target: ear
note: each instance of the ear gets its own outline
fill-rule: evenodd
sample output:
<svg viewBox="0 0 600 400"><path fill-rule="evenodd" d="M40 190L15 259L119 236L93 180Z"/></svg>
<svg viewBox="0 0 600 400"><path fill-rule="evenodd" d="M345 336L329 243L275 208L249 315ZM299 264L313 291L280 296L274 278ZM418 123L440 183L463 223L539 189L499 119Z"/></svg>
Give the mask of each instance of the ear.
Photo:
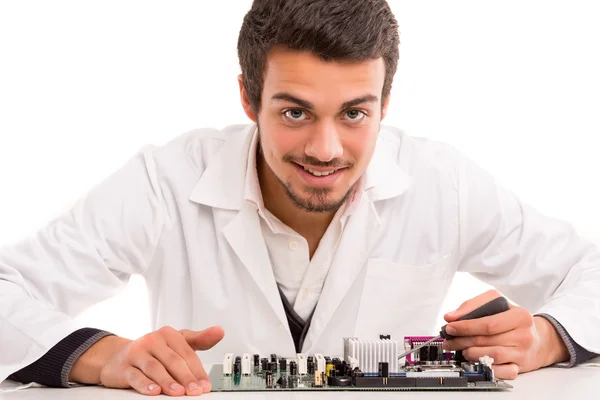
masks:
<svg viewBox="0 0 600 400"><path fill-rule="evenodd" d="M382 120L386 117L389 104L390 100L391 94L388 94L388 95L384 101L383 105L382 106L381 120Z"/></svg>
<svg viewBox="0 0 600 400"><path fill-rule="evenodd" d="M243 84L243 76L240 74L238 77L238 81L240 92L240 97L241 103L245 113L248 117L251 120L255 123L257 123L257 117L248 99L246 91Z"/></svg>

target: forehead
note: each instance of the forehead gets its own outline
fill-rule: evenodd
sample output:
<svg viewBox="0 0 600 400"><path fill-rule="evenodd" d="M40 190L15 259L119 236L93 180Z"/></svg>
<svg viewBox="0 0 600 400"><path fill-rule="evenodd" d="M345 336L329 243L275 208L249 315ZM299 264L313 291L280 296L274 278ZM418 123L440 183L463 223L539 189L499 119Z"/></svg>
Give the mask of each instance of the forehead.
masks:
<svg viewBox="0 0 600 400"><path fill-rule="evenodd" d="M324 61L308 51L300 51L278 48L274 48L269 52L264 76L263 95L263 100L269 101L272 95L282 92L289 93L314 103L317 107L331 105L338 106L348 100L366 95L381 96L385 75L385 66L382 58L356 62L334 61Z"/></svg>

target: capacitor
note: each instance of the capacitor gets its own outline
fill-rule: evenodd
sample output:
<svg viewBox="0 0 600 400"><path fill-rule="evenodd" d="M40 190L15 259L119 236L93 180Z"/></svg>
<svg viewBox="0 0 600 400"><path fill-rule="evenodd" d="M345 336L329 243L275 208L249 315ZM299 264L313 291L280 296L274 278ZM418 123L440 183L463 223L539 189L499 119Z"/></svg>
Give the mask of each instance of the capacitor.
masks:
<svg viewBox="0 0 600 400"><path fill-rule="evenodd" d="M253 357L253 361L254 367L258 367L259 366L260 358L259 354L254 354Z"/></svg>
<svg viewBox="0 0 600 400"><path fill-rule="evenodd" d="M310 374L314 374L315 368L315 366L313 361L310 356L307 361L307 373Z"/></svg>
<svg viewBox="0 0 600 400"><path fill-rule="evenodd" d="M379 362L378 366L379 366L378 372L378 376L380 377L387 378L389 377L389 366L387 362Z"/></svg>
<svg viewBox="0 0 600 400"><path fill-rule="evenodd" d="M326 365L325 373L329 378L330 374L330 371L335 369L334 365L330 362L329 361Z"/></svg>
<svg viewBox="0 0 600 400"><path fill-rule="evenodd" d="M269 363L269 370L273 373L271 374L276 374L277 370L277 362L273 362Z"/></svg>
<svg viewBox="0 0 600 400"><path fill-rule="evenodd" d="M277 360L277 355L275 354L271 354L270 357L270 361L272 362L276 362Z"/></svg>
<svg viewBox="0 0 600 400"><path fill-rule="evenodd" d="M338 376L350 376L352 369L351 371L351 366L348 364L342 364L341 369L338 370Z"/></svg>
<svg viewBox="0 0 600 400"><path fill-rule="evenodd" d="M290 361L290 375L297 375L297 365L295 361Z"/></svg>
<svg viewBox="0 0 600 400"><path fill-rule="evenodd" d="M297 387L297 383L296 379L294 379L290 374L287 378L288 382L287 383L288 388L293 388Z"/></svg>
<svg viewBox="0 0 600 400"><path fill-rule="evenodd" d="M262 371L266 371L268 368L268 359L266 358L262 358L261 361L261 367Z"/></svg>
<svg viewBox="0 0 600 400"><path fill-rule="evenodd" d="M336 382L336 378L338 375L336 370L335 368L330 371L330 375L327 378L328 386L337 386Z"/></svg>
<svg viewBox="0 0 600 400"><path fill-rule="evenodd" d="M314 362L314 358L312 356L308 356L307 358L307 362Z"/></svg>
<svg viewBox="0 0 600 400"><path fill-rule="evenodd" d="M279 368L281 373L287 373L287 361L285 358L281 358L279 361Z"/></svg>
<svg viewBox="0 0 600 400"><path fill-rule="evenodd" d="M240 375L241 373L241 362L235 362L233 366L233 374L236 375Z"/></svg>

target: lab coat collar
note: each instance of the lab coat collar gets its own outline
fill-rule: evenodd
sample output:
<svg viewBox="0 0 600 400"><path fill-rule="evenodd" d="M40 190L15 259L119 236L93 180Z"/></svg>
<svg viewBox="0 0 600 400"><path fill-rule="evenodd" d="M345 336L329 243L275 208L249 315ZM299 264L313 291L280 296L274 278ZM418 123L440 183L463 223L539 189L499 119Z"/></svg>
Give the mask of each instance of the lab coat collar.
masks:
<svg viewBox="0 0 600 400"><path fill-rule="evenodd" d="M257 129L256 124L251 124L240 132L231 135L212 158L208 161L208 165L192 191L189 200L216 208L234 210L241 210L248 196L247 180L246 178L251 148L256 141ZM404 172L390 153L389 147L384 144L380 138L377 144L370 163L365 173L362 187L372 202L393 198L400 195L408 189L412 182L411 177Z"/></svg>
<svg viewBox="0 0 600 400"><path fill-rule="evenodd" d="M390 152L392 148L388 147L382 138L381 133L379 138L369 165L364 176L364 190L368 192L370 198L373 202L383 200L390 199L398 196L405 192L412 184L412 178L405 172L401 168L397 160L395 160Z"/></svg>
<svg viewBox="0 0 600 400"><path fill-rule="evenodd" d="M194 202L216 208L232 210L241 210L244 202L246 183L246 174L250 148L257 129L256 124L251 124L239 132L232 133L208 162L204 171L191 193L189 199Z"/></svg>

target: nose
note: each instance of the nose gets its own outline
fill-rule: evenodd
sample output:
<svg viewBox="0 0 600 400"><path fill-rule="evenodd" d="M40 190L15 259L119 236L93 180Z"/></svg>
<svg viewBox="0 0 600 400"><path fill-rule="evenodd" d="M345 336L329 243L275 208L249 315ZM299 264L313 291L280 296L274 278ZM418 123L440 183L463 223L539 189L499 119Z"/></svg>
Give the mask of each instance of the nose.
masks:
<svg viewBox="0 0 600 400"><path fill-rule="evenodd" d="M316 158L320 161L324 162L328 162L343 155L343 147L337 130L335 124L327 121L322 121L319 123L314 125L314 130L311 134L310 138L305 148L306 155Z"/></svg>

